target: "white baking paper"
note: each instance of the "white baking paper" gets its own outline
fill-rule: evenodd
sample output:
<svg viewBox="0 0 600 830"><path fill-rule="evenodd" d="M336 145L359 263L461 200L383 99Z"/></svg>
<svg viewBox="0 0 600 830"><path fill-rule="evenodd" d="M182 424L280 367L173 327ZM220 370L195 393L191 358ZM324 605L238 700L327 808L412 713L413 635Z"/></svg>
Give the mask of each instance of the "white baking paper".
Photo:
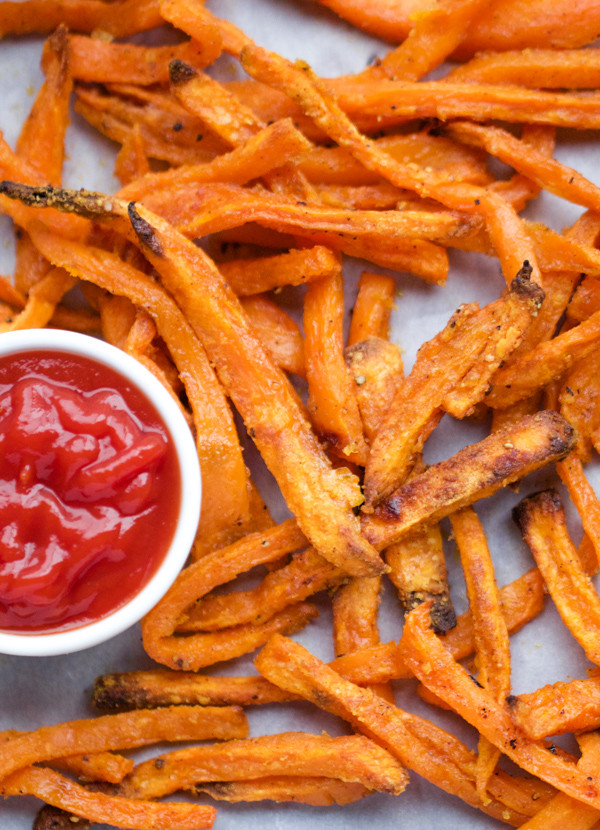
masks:
<svg viewBox="0 0 600 830"><path fill-rule="evenodd" d="M104 673L148 668L153 665L143 650L138 626L110 642L78 654L42 659L0 656L0 728L30 729L64 720L94 716L89 696L95 676ZM219 804L215 830L265 830L314 830L315 825L337 830L375 826L383 830L428 830L436 824L449 830L494 828L501 825L413 775L405 793L398 797L375 795L349 807L320 809L302 806L261 804L244 806ZM356 31L311 0L213 0L208 4L216 13L237 23L258 43L292 58L304 58L321 74L328 77L360 70L376 55L384 54L387 46ZM495 299L505 285L496 261L485 257L451 252L452 270L445 288L430 286L411 276L398 275L398 297L393 319L393 338L403 349L408 370L421 343L437 332L460 302L478 301L482 304ZM582 652L558 620L550 600L542 616L512 638L513 688L518 694L559 679L584 676L587 664ZM42 79L39 64L42 39L26 38L0 42L0 127L12 147ZM531 558L511 520L510 510L524 494L556 482L552 469L529 477L517 495L509 489L476 506L487 530L500 585L510 581L532 566ZM98 135L74 112L69 133L65 185L113 192L118 186L111 173L116 147ZM346 724L305 704L272 706L247 711L253 736L295 729L345 735ZM570 135L561 131L556 156L600 184L598 134ZM457 423L446 417L425 448L429 463L452 455L459 447L484 437L485 425ZM474 732L452 715L428 709L416 696L413 681L396 684L397 704L432 718L475 746ZM527 209L527 214L559 230L576 219L582 209L545 194ZM327 596L320 598L321 617L296 638L324 660L332 659L329 602ZM1 830L27 830L40 803L30 798L12 798L0 804ZM381 631L382 640L399 639L402 616L389 586L382 602ZM448 541L447 550L454 601L459 612L465 609L465 592L453 545ZM0 273L9 274L13 263L11 223L0 217ZM287 515L268 472L260 469L255 476L278 521ZM348 307L354 299L356 280L365 263L347 261ZM250 658L217 667L214 673L243 674L254 672ZM233 61L223 58L218 65L219 77L232 78L237 70ZM573 532L578 542L581 531L573 515Z"/></svg>

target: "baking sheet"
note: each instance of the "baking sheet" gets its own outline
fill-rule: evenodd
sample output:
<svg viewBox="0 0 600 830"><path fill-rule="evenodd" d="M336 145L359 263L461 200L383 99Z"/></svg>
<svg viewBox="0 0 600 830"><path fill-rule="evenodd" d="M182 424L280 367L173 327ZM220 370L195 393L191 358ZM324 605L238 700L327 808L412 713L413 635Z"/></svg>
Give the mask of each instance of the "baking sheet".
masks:
<svg viewBox="0 0 600 830"><path fill-rule="evenodd" d="M89 702L94 677L103 673L148 668L153 665L142 649L138 626L108 643L73 655L41 659L0 656L0 728L25 729L95 714ZM286 830L310 830L319 824L332 829L361 828L376 821L381 830L423 830L442 820L445 827L482 830L502 825L443 793L413 774L407 791L399 797L376 795L348 807L322 809L292 805L218 805L217 830L279 828ZM352 29L316 4L302 0L213 0L208 6L219 15L234 21L260 44L293 58L304 58L324 77L361 70L376 55L385 54L385 45ZM496 298L505 285L496 261L485 257L451 252L451 275L445 288L430 286L409 275L398 275L399 293L393 319L392 339L404 349L407 369L412 365L417 348L443 326L459 302L477 301L483 304ZM583 676L587 665L581 650L560 623L550 601L541 617L512 638L513 688L517 694L558 679ZM0 126L12 147L42 80L39 64L42 39L28 38L0 42L0 87L3 92ZM523 482L519 495L507 490L476 506L487 531L500 585L512 580L530 567L532 560L510 518L510 510L525 494L555 482L552 472L542 471ZM65 185L113 192L118 186L112 174L115 145L98 136L74 112L69 132ZM305 704L282 707L270 706L248 710L252 736L296 729L345 735L346 724ZM446 417L426 446L426 461L445 459L463 445L484 437L486 425L457 423ZM577 136L561 133L556 156L600 184L598 135ZM397 703L411 711L430 716L474 747L476 735L450 714L429 710L415 695L413 682L396 683ZM329 605L326 597L320 600L321 616L296 638L324 660L333 658ZM582 210L545 194L527 209L528 217L541 219L557 230L575 220ZM1 804L0 825L4 830L30 829L39 801L13 798ZM382 602L381 639L398 639L401 629L401 616L391 589L387 589ZM458 612L465 609L465 591L453 545L448 541L447 549L453 596ZM11 223L0 217L0 273L10 274L13 262ZM287 513L267 472L259 468L255 476L278 521ZM354 299L356 280L365 263L347 261L348 307ZM253 672L251 660L246 658L216 668L214 673L245 674ZM218 63L218 76L229 80L237 71L234 63L225 57ZM578 541L581 531L573 515L573 533ZM596 470L591 473L595 487L600 483ZM156 748L142 755L158 754Z"/></svg>

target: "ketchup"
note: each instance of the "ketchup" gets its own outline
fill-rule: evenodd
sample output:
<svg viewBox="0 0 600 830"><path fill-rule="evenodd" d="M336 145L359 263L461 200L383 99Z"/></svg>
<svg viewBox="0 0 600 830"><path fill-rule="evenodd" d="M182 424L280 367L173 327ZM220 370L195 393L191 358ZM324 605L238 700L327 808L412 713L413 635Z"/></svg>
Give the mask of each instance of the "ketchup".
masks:
<svg viewBox="0 0 600 830"><path fill-rule="evenodd" d="M33 633L59 631L96 621L121 607L151 579L163 560L175 531L181 498L180 472L173 443L158 413L144 395L117 372L90 359L60 352L35 351L0 358L0 630Z"/></svg>

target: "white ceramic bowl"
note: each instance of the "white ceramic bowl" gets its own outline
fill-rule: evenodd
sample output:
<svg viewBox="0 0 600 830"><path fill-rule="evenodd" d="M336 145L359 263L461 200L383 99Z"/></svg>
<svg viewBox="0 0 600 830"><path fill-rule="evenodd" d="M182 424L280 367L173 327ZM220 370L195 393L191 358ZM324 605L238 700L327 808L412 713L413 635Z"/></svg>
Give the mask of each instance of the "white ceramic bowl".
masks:
<svg viewBox="0 0 600 830"><path fill-rule="evenodd" d="M189 428L175 402L157 379L134 358L119 349L93 337L67 331L47 329L31 329L0 334L0 358L32 351L46 350L82 356L111 368L130 382L152 403L166 426L174 445L181 475L181 497L177 525L170 545L158 570L136 595L116 610L99 620L78 627L57 632L27 634L0 631L0 653L25 656L50 656L78 651L101 643L124 631L139 621L165 594L186 562L196 533L200 513L201 491L201 477L195 444Z"/></svg>

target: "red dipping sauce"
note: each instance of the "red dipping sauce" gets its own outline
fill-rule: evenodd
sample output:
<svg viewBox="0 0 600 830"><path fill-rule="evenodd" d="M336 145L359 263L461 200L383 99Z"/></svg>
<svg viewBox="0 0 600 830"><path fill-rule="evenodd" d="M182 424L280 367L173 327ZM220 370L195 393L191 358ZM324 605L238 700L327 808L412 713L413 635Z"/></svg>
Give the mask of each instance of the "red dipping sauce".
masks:
<svg viewBox="0 0 600 830"><path fill-rule="evenodd" d="M164 424L153 405L129 381L110 368L85 357L59 352L34 351L0 358L0 630L19 633L47 633L81 626L102 618L124 605L149 581L161 564L175 532L181 500L180 473L175 448Z"/></svg>

